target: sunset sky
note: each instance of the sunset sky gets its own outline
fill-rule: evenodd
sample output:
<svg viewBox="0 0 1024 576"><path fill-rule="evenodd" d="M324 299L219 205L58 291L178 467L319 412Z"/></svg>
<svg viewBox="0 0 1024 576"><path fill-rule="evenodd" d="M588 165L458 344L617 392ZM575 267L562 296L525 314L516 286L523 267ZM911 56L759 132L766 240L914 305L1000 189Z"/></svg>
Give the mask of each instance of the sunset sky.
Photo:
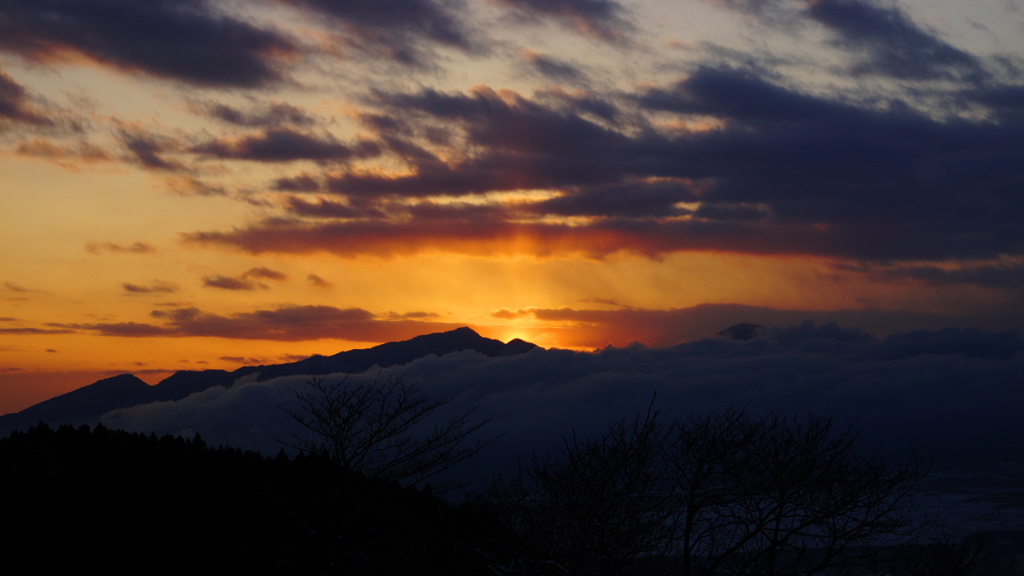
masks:
<svg viewBox="0 0 1024 576"><path fill-rule="evenodd" d="M832 321L881 333L950 326L1003 329L1024 327L1024 1L1010 0L0 0L0 415L114 374L130 372L153 384L174 371L276 363L466 326L489 338L524 338L545 347L589 349L638 341L656 347L705 337L740 321L777 325Z"/></svg>

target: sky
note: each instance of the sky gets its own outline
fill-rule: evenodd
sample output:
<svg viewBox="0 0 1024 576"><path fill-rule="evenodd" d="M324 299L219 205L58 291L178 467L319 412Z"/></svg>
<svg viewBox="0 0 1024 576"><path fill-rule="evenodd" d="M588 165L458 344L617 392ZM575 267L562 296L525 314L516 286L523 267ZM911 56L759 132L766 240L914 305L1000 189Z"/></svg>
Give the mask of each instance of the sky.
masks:
<svg viewBox="0 0 1024 576"><path fill-rule="evenodd" d="M921 328L1010 329L1024 327L1024 4L1018 0L376 0L0 0L0 413L11 412L113 374L131 372L154 384L174 371L277 363L467 326L488 337L577 350L629 345L666 346L707 337L738 321L780 326L832 321L882 336Z"/></svg>

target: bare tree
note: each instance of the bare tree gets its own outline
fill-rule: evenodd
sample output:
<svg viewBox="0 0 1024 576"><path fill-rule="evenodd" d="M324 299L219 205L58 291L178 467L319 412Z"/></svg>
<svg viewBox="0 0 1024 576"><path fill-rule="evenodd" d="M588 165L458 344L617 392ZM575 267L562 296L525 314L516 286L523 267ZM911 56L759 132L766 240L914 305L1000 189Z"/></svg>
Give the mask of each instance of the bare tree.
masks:
<svg viewBox="0 0 1024 576"><path fill-rule="evenodd" d="M585 440L574 435L564 438L560 458L534 456L526 465L521 465L519 475L507 481L498 476L488 496L501 510L499 515L516 541L511 543L513 562L497 572L506 573L585 575L611 575L645 573L643 564L659 558L669 550L671 527L670 511L664 490L659 450L663 435L652 410L646 416L617 422L601 438Z"/></svg>
<svg viewBox="0 0 1024 576"><path fill-rule="evenodd" d="M332 384L319 377L310 378L303 388L293 389L299 408L280 407L304 428L304 433L291 434L280 442L301 452L322 455L366 476L415 486L422 485L472 456L501 435L474 440L469 439L488 423L490 419L471 421L477 407L442 421L437 421L436 412L449 402L442 400L429 400L420 393L419 387L400 376L383 376L379 374L375 377L352 385L347 375ZM438 493L464 487L464 482L444 478L432 488Z"/></svg>
<svg viewBox="0 0 1024 576"><path fill-rule="evenodd" d="M811 415L801 418L775 413L756 417L744 411L732 410L660 425L657 412L618 424L593 440L567 439L558 458L533 458L511 482L497 478L490 495L518 547L520 573L612 574L669 569L684 575L862 574L894 563L893 559L925 541L927 522L915 510L913 494L922 471L916 462L896 466L876 454L860 452L851 430L837 430L830 419Z"/></svg>
<svg viewBox="0 0 1024 576"><path fill-rule="evenodd" d="M758 418L741 411L729 411L675 423L664 446L672 490L678 500L679 528L677 538L684 574L839 574L878 563L879 559L891 556L894 548L918 540L922 517L915 513L913 492L921 475L919 464L893 465L879 455L860 453L851 430L836 431L831 419L812 416L797 418L774 413Z"/></svg>

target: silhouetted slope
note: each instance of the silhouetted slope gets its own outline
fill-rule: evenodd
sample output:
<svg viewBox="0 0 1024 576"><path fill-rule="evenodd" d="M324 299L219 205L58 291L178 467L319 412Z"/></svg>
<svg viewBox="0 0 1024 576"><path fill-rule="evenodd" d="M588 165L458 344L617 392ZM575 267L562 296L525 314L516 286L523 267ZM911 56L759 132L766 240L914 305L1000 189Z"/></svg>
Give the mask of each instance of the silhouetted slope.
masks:
<svg viewBox="0 0 1024 576"><path fill-rule="evenodd" d="M213 386L229 384L236 378L232 373L222 370L205 370L203 371L179 371L159 383L153 387L153 396L150 401L173 401L182 399L193 393L201 391Z"/></svg>
<svg viewBox="0 0 1024 576"><path fill-rule="evenodd" d="M494 339L484 338L467 326L450 331L419 336L406 341L386 343L371 348L346 351L328 357L317 355L300 361L278 365L248 366L229 372L223 370L179 371L152 387L135 377L127 374L103 380L35 405L17 413L0 417L0 436L14 430L23 430L42 421L54 426L65 424L94 424L106 411L159 401L176 401L214 386L230 386L239 378L253 374L260 380L293 375L318 375L332 373L359 373L376 366L384 368L405 364L429 355L439 356L460 351L474 351L492 357L522 354L537 346L517 339L506 344Z"/></svg>
<svg viewBox="0 0 1024 576"><path fill-rule="evenodd" d="M131 374L123 374L95 382L92 384L50 399L25 409L20 412L0 417L0 434L6 434L12 430L25 429L42 421L72 424L95 424L101 415L111 410L133 406L142 403L152 401L153 390L148 384Z"/></svg>
<svg viewBox="0 0 1024 576"><path fill-rule="evenodd" d="M3 480L11 498L4 505L3 573L8 574L180 574L184 573L345 574L409 574L438 575L490 573L465 553L480 546L478 535L486 519L457 509L424 492L366 478L323 459L311 457L269 459L252 452L208 447L198 435L190 440L179 437L133 434L104 428L40 426L0 439L0 470L10 471Z"/></svg>
<svg viewBox="0 0 1024 576"><path fill-rule="evenodd" d="M317 355L294 363L240 368L233 373L234 378L258 372L260 381L281 376L335 373L356 373L365 371L376 365L382 368L405 364L429 355L441 356L454 352L470 350L492 357L521 354L537 346L517 339L506 344L494 339L484 338L468 327L463 327L447 332L418 336L406 341L386 343L371 348L346 351L327 357Z"/></svg>

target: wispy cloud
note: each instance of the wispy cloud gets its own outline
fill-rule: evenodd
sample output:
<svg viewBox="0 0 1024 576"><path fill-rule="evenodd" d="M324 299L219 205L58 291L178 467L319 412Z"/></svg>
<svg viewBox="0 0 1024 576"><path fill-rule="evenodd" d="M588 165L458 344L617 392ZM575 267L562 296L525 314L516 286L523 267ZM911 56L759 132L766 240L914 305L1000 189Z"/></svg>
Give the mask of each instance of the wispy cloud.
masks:
<svg viewBox="0 0 1024 576"><path fill-rule="evenodd" d="M195 101L190 104L190 109L205 116L233 125L251 128L275 128L283 126L309 127L318 124L319 120L314 115L299 107L285 102L274 102L258 105L245 109L213 101Z"/></svg>
<svg viewBox="0 0 1024 576"><path fill-rule="evenodd" d="M52 121L36 109L24 87L18 83L10 76L0 69L0 129L2 129L4 121L23 123L35 125L51 125Z"/></svg>
<svg viewBox="0 0 1024 576"><path fill-rule="evenodd" d="M462 0L380 0L373 2L337 2L330 0L277 0L282 3L293 6L326 18L330 24L339 25L336 29L344 43L366 55L375 56L408 65L420 66L428 64L434 47L441 46L471 53L481 52L485 47L459 15L465 13Z"/></svg>
<svg viewBox="0 0 1024 576"><path fill-rule="evenodd" d="M86 251L93 254L100 254L104 252L119 254L148 254L156 252L156 248L151 244L145 242L137 241L127 245L109 242L88 242L85 246Z"/></svg>
<svg viewBox="0 0 1024 576"><path fill-rule="evenodd" d="M315 274L311 273L307 275L307 282L311 285L318 288L332 288L334 284Z"/></svg>
<svg viewBox="0 0 1024 576"><path fill-rule="evenodd" d="M288 279L287 274L264 267L257 267L250 269L239 276L235 277L223 276L217 275L204 277L203 284L206 287L223 289L228 290L242 290L269 289L269 286L259 281L262 279L282 282Z"/></svg>
<svg viewBox="0 0 1024 576"><path fill-rule="evenodd" d="M499 4L508 7L517 18L529 23L550 19L583 35L607 42L624 42L633 30L629 17L629 12L625 6L616 0L494 0Z"/></svg>
<svg viewBox="0 0 1024 576"><path fill-rule="evenodd" d="M173 283L159 280L155 280L147 285L128 283L123 283L122 287L127 294L135 295L146 294L165 294L177 292L179 289L177 285Z"/></svg>
<svg viewBox="0 0 1024 576"><path fill-rule="evenodd" d="M217 158L256 161L261 162L289 162L299 160L310 160L324 162L341 162L359 158L369 158L379 155L380 149L378 145L372 142L359 142L353 145L345 145L328 133L317 134L302 132L288 128L274 128L262 133L237 140L220 139L201 144L193 148L192 152Z"/></svg>

